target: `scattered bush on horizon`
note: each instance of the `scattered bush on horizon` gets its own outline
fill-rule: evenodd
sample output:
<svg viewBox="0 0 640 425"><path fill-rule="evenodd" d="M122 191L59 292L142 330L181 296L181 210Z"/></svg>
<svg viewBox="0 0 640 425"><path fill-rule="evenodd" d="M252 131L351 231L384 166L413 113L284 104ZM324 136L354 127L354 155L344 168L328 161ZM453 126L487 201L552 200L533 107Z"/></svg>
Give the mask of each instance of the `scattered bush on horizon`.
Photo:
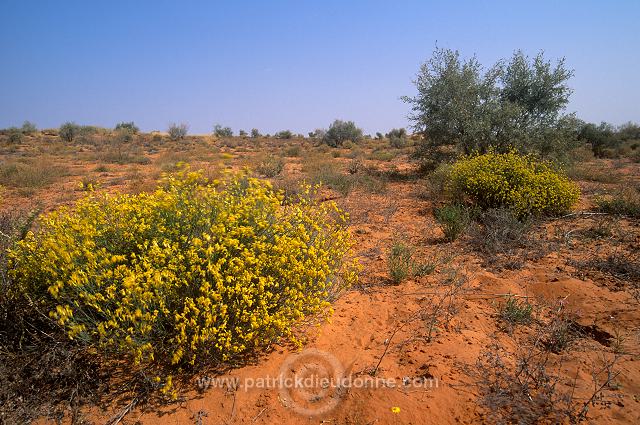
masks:
<svg viewBox="0 0 640 425"><path fill-rule="evenodd" d="M117 131L120 130L125 130L133 134L137 134L139 132L139 128L137 127L133 121L129 122L121 122L117 124L116 125L114 129Z"/></svg>
<svg viewBox="0 0 640 425"><path fill-rule="evenodd" d="M224 182L208 182L201 173L184 170L176 175L166 176L156 192L133 195L90 195L71 208L60 208L39 220L38 232L30 232L9 252L12 287L9 296L18 299L29 297L31 307L45 312L65 330L68 337L85 345L103 359L132 362L132 367L143 368L156 379L165 394L175 395L167 368L228 361L242 354L262 348L282 338L293 338L292 327L311 316L324 317L331 313L330 302L340 290L353 284L357 278L357 263L346 260L352 245L345 223L346 215L332 202L315 202L308 187L295 204L283 206L282 195L273 191L270 183L238 175Z"/></svg>
<svg viewBox="0 0 640 425"><path fill-rule="evenodd" d="M353 142L357 142L361 140L362 136L362 130L357 127L353 121L349 121L335 120L323 136L323 142L332 147L337 147L341 145L346 141L349 140Z"/></svg>
<svg viewBox="0 0 640 425"><path fill-rule="evenodd" d="M216 124L214 127L213 133L216 137L223 138L229 138L233 136L233 131L230 126L224 127L220 124Z"/></svg>
<svg viewBox="0 0 640 425"><path fill-rule="evenodd" d="M386 138L388 138L391 146L395 148L401 148L406 146L408 137L407 132L405 128L401 128L397 129L394 128L386 134Z"/></svg>
<svg viewBox="0 0 640 425"><path fill-rule="evenodd" d="M188 125L184 123L179 124L171 123L168 129L169 138L174 141L179 140L185 138L188 132Z"/></svg>
<svg viewBox="0 0 640 425"><path fill-rule="evenodd" d="M73 122L66 122L60 126L59 131L59 137L63 140L70 143L74 140L76 136L80 133L81 127Z"/></svg>
<svg viewBox="0 0 640 425"><path fill-rule="evenodd" d="M274 137L277 139L290 139L293 137L293 133L289 130L283 130L274 134Z"/></svg>
<svg viewBox="0 0 640 425"><path fill-rule="evenodd" d="M251 138L257 138L261 137L261 135L258 129L254 128L251 131Z"/></svg>
<svg viewBox="0 0 640 425"><path fill-rule="evenodd" d="M239 130L239 136L243 138L246 138L248 134L247 133L245 130Z"/></svg>
<svg viewBox="0 0 640 425"><path fill-rule="evenodd" d="M25 120L22 125L20 131L24 134L25 134L29 135L34 133L37 132L37 126L33 123L27 120Z"/></svg>
<svg viewBox="0 0 640 425"><path fill-rule="evenodd" d="M579 199L580 191L577 185L552 168L548 163L536 160L529 156L524 156L513 151L506 153L489 152L481 155L469 156L459 160L452 165L450 172L450 188L455 196L467 199L482 209L507 207L512 209L518 216L522 217L532 214L558 214L568 211Z"/></svg>

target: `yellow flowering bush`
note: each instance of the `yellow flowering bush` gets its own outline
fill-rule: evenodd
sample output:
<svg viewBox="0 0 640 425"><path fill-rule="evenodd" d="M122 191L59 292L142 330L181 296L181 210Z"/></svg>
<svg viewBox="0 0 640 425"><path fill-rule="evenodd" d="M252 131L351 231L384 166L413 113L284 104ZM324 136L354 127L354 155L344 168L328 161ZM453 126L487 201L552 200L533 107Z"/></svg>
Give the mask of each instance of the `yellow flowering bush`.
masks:
<svg viewBox="0 0 640 425"><path fill-rule="evenodd" d="M580 192L578 186L556 171L548 164L514 152L502 153L489 152L485 154L466 157L454 163L450 171L450 182L453 192L469 198L473 202L482 208L490 208L507 207L512 208L517 215L522 216L530 214L551 214L560 213L570 209L579 200Z"/></svg>
<svg viewBox="0 0 640 425"><path fill-rule="evenodd" d="M90 195L77 203L73 209L62 208L41 218L38 232L31 232L9 252L15 296L23 296L63 327L68 337L84 342L105 356L129 359L139 365L154 364L182 366L207 361L224 361L244 352L267 345L282 337L292 337L292 327L308 316L330 314L330 298L357 279L357 265L348 258L352 244L345 224L346 216L332 202L313 202L309 187L297 203L284 205L282 194L273 190L269 183L237 174L221 182L210 182L200 173L185 169L174 175L166 176L156 192L133 195Z"/></svg>

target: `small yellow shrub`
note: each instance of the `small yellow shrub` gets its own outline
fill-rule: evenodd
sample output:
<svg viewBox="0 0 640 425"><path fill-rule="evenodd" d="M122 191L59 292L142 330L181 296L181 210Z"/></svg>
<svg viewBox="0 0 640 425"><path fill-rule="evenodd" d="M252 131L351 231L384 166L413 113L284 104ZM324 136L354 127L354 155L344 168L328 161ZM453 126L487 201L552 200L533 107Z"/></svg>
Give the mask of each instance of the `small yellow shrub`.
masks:
<svg viewBox="0 0 640 425"><path fill-rule="evenodd" d="M283 195L274 191L268 182L237 175L224 182L208 182L200 172L183 171L164 178L163 185L153 193L133 195L90 195L71 209L62 208L41 219L39 231L27 235L9 254L16 296L25 296L64 328L68 337L82 341L110 358L129 359L139 365L184 365L204 361L225 361L241 353L267 345L279 338L292 336L292 327L308 316L330 314L330 297L357 279L355 263L346 260L352 244L345 225L345 215L332 202L316 203L307 195L293 205L283 205Z"/></svg>
<svg viewBox="0 0 640 425"><path fill-rule="evenodd" d="M512 152L503 154L490 152L485 154L467 157L454 163L450 172L450 180L453 192L469 198L477 205L484 208L510 207L520 216L531 214L551 214L560 213L570 209L579 200L580 192L578 186L562 175L555 171L546 163L536 161L531 157Z"/></svg>

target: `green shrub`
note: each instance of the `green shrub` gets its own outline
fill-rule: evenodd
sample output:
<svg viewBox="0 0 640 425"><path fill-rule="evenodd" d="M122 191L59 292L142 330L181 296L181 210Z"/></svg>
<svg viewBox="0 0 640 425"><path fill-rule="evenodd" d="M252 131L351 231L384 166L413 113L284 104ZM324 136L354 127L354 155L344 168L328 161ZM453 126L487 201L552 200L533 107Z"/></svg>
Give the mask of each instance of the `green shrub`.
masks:
<svg viewBox="0 0 640 425"><path fill-rule="evenodd" d="M139 128L137 127L133 121L129 122L121 122L116 125L115 128L116 131L123 130L125 130L133 134L137 134L139 132Z"/></svg>
<svg viewBox="0 0 640 425"><path fill-rule="evenodd" d="M271 178L276 176L280 174L284 168L284 160L278 156L272 155L268 155L257 165L256 171L263 176Z"/></svg>
<svg viewBox="0 0 640 425"><path fill-rule="evenodd" d="M59 129L59 137L64 141L68 142L72 142L76 136L80 133L81 127L76 124L72 122L63 123Z"/></svg>
<svg viewBox="0 0 640 425"><path fill-rule="evenodd" d="M37 132L37 128L35 124L29 121L24 121L24 122L20 130L24 134L29 134L29 135L34 133Z"/></svg>
<svg viewBox="0 0 640 425"><path fill-rule="evenodd" d="M12 144L20 144L24 140L24 136L23 132L19 129L15 127L10 127L12 128L7 129L8 141Z"/></svg>
<svg viewBox="0 0 640 425"><path fill-rule="evenodd" d="M597 209L602 212L613 214L622 215L636 218L640 217L640 192L632 187L628 187L618 192L610 195L597 198L596 201Z"/></svg>
<svg viewBox="0 0 640 425"><path fill-rule="evenodd" d="M470 222L470 212L468 207L457 204L443 206L435 210L435 218L441 226L446 239L449 241L454 241L466 230Z"/></svg>
<svg viewBox="0 0 640 425"><path fill-rule="evenodd" d="M301 153L301 148L299 145L295 145L289 147L285 149L285 155L288 157L299 157Z"/></svg>
<svg viewBox="0 0 640 425"><path fill-rule="evenodd" d="M362 137L362 130L356 127L355 123L352 121L335 120L323 136L323 142L332 147L336 147L341 145L348 140L355 142L359 141Z"/></svg>
<svg viewBox="0 0 640 425"><path fill-rule="evenodd" d="M553 170L547 163L535 161L532 157L520 155L512 151L504 154L490 152L486 154L466 157L454 163L451 169L451 187L456 195L467 198L482 209L506 207L512 208L518 215L523 216L530 214L554 214L566 212L578 201L580 194L578 186L559 173Z"/></svg>
<svg viewBox="0 0 640 425"><path fill-rule="evenodd" d="M222 183L209 183L201 174L185 171L166 177L158 191L136 195L91 195L77 203L73 209L62 208L41 219L37 233L30 232L9 252L13 299L29 298L31 307L47 314L66 331L67 337L83 343L102 359L115 361L123 367L144 368L147 375L159 370L158 382L164 378L162 391L173 395L171 377L161 373L169 368L225 361L266 346L283 337L293 337L292 328L309 316L330 314L329 302L336 293L356 280L356 264L344 260L352 245L343 214L333 202L313 202L309 191L294 205L282 206L282 195L273 191L268 183L238 175Z"/></svg>
<svg viewBox="0 0 640 425"><path fill-rule="evenodd" d="M257 138L261 137L261 135L258 129L254 128L251 131L251 138Z"/></svg>
<svg viewBox="0 0 640 425"><path fill-rule="evenodd" d="M528 324L531 322L532 318L533 306L526 298L521 301L516 297L512 295L508 295L505 302L500 309L500 317L511 325Z"/></svg>
<svg viewBox="0 0 640 425"><path fill-rule="evenodd" d="M394 241L388 253L388 261L389 275L393 283L398 284L411 275L413 261L412 257L413 255L411 247L400 241Z"/></svg>
<svg viewBox="0 0 640 425"><path fill-rule="evenodd" d="M233 132L231 128L229 127L224 127L219 124L215 124L213 132L216 137L223 138L228 138L233 136Z"/></svg>
<svg viewBox="0 0 640 425"><path fill-rule="evenodd" d="M168 131L168 133L171 140L178 140L182 139L187 136L188 128L187 124L182 123L178 124L173 123L169 126Z"/></svg>
<svg viewBox="0 0 640 425"><path fill-rule="evenodd" d="M293 137L293 133L289 130L283 130L274 134L274 137L278 139L290 139Z"/></svg>

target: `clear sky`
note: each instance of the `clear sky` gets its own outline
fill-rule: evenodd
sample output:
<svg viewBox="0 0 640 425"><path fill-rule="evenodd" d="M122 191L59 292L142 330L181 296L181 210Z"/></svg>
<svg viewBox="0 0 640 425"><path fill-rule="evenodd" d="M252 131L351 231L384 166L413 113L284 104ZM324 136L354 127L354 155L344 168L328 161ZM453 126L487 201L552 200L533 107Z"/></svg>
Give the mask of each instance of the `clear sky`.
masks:
<svg viewBox="0 0 640 425"><path fill-rule="evenodd" d="M564 56L576 75L570 82L574 92L568 109L587 121L640 122L640 0L589 1L354 1L342 0L184 1L0 0L0 128L31 120L41 128L57 127L66 120L109 127L120 121L135 121L143 130L166 129L170 122L188 122L192 133L208 133L216 123L247 130L255 127L266 133L284 129L305 133L319 127L327 127L334 118L353 120L368 133L407 125L408 107L398 97L415 94L412 79L436 46L458 49L465 57L475 54L487 66L521 48L530 56L543 49L550 59Z"/></svg>

